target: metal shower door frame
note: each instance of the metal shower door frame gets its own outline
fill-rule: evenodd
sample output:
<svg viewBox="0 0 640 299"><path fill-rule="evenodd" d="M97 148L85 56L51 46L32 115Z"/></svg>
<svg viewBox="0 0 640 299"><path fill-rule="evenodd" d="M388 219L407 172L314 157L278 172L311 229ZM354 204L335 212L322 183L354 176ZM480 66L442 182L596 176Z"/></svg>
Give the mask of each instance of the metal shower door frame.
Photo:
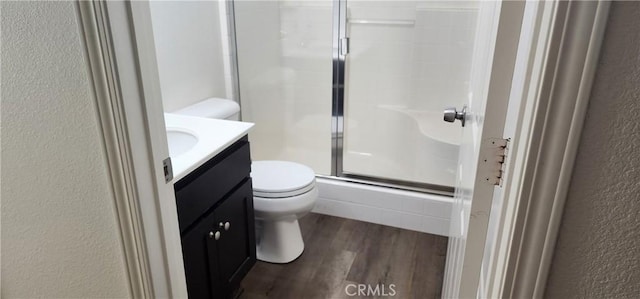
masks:
<svg viewBox="0 0 640 299"><path fill-rule="evenodd" d="M349 38L347 28L347 0L333 0L332 57L333 72L332 91L332 155L331 176L319 176L324 178L333 179L384 187L453 196L454 189L453 186L446 186L431 184L424 182L413 182L347 172L343 170L344 137L345 97L347 58L349 51Z"/></svg>
<svg viewBox="0 0 640 299"><path fill-rule="evenodd" d="M331 175L315 175L322 178L383 187L449 196L453 196L454 188L450 186L445 186L419 182L413 182L346 172L343 168L344 136L345 90L346 60L348 54L349 42L347 28L347 0L333 0L332 15L332 95L331 142ZM231 67L233 86L236 100L242 107L240 89L237 44L234 1L228 1L226 6L228 17L228 30L230 37L230 50L232 62Z"/></svg>
<svg viewBox="0 0 640 299"><path fill-rule="evenodd" d="M332 90L332 156L331 175L337 177L343 176L343 162L344 120L345 75L345 70L346 54L341 51L341 44L346 36L346 18L347 4L345 0L333 0L333 32L332 39L333 43L332 52L332 71L333 75Z"/></svg>

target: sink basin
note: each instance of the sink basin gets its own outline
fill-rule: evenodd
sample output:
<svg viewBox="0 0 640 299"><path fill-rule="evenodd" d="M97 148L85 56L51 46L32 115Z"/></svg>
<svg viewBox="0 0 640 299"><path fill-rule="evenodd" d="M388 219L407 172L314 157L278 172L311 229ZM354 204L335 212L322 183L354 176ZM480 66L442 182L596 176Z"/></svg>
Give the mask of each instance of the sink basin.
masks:
<svg viewBox="0 0 640 299"><path fill-rule="evenodd" d="M169 152L171 157L179 156L183 154L191 149L198 143L198 139L195 135L185 131L174 129L167 129L167 137L169 148Z"/></svg>

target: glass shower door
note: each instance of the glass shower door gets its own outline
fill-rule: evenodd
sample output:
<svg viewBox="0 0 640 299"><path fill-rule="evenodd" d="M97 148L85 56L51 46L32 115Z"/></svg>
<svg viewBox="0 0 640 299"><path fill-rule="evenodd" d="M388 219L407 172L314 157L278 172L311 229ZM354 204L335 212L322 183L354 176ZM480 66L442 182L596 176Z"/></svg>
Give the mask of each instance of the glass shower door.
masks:
<svg viewBox="0 0 640 299"><path fill-rule="evenodd" d="M398 184L424 186L433 189L446 189L454 184L461 133L461 128L442 122L442 109L447 106L461 107L469 95L469 84L478 6L477 2L391 1L340 1L342 19L340 36L344 65L344 94L341 103L343 116L339 125L341 141L341 163L338 175L348 177L371 179Z"/></svg>
<svg viewBox="0 0 640 299"><path fill-rule="evenodd" d="M459 1L387 1L326 0L322 1L234 1L235 34L242 116L244 120L255 122L256 126L250 135L253 160L284 160L298 162L312 167L317 174L394 187L450 193L453 189L461 130L442 121L442 110L447 106L461 107L470 95L469 85L479 3Z"/></svg>
<svg viewBox="0 0 640 299"><path fill-rule="evenodd" d="M332 42L332 1L233 1L242 119L256 124L249 137L252 144L252 160L281 160L297 162L312 167L318 175L331 175L331 134L332 58L331 54Z"/></svg>

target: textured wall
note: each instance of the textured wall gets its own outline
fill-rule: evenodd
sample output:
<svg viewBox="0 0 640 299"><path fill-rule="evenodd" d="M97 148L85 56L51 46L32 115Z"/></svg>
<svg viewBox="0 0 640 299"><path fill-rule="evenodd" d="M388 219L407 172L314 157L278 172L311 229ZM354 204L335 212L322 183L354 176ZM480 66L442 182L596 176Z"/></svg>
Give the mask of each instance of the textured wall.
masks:
<svg viewBox="0 0 640 299"><path fill-rule="evenodd" d="M546 291L546 297L555 298L639 298L640 292L640 66L640 2L613 2L579 149Z"/></svg>
<svg viewBox="0 0 640 299"><path fill-rule="evenodd" d="M163 102L165 111L174 111L192 104L209 97L226 97L225 67L224 60L230 58L223 53L220 26L219 4L213 1L152 1L150 5Z"/></svg>
<svg viewBox="0 0 640 299"><path fill-rule="evenodd" d="M77 17L76 4L72 2L13 2L1 1L1 5L2 121L1 155L2 160L1 179L2 288L1 294L3 298L68 297L126 297L129 293L122 247L116 221L115 209L109 185L105 156L99 131L96 111L90 88Z"/></svg>

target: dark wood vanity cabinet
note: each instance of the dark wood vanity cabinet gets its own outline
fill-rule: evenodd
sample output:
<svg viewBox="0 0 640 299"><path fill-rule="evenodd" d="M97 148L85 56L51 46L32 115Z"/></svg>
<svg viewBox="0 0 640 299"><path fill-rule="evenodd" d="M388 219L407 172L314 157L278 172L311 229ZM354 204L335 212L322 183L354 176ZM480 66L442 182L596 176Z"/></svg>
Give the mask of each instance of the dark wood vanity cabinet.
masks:
<svg viewBox="0 0 640 299"><path fill-rule="evenodd" d="M231 298L239 287L241 281L256 261L254 219L252 189L250 174L249 144L245 136L175 184L177 205L188 294L190 298Z"/></svg>

